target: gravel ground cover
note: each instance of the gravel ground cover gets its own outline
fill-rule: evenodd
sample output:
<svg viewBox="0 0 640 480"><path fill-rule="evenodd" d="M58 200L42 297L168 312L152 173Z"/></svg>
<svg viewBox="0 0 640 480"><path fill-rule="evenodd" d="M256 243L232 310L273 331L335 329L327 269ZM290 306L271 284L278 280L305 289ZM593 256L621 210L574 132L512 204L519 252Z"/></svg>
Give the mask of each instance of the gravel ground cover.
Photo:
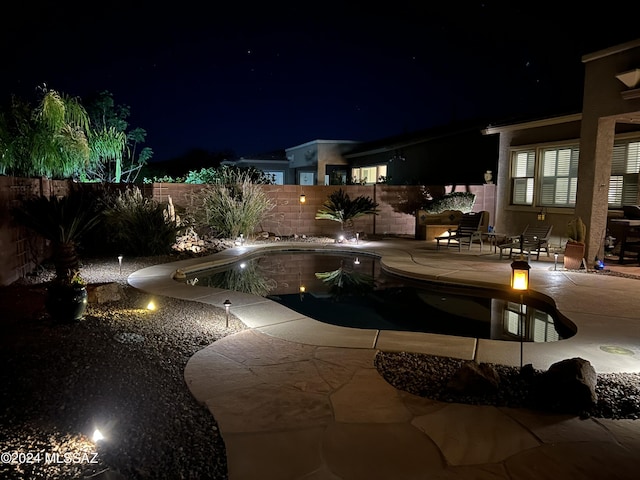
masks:
<svg viewBox="0 0 640 480"><path fill-rule="evenodd" d="M122 284L123 295L120 301L90 305L83 321L73 324L56 324L49 319L44 309L44 281L51 273L44 272L30 284L18 284L1 289L3 334L0 339L0 357L3 368L0 374L0 454L0 479L57 479L102 477L116 472L128 479L222 479L227 477L225 446L211 413L192 397L184 381L184 366L195 352L225 336L246 328L232 316L227 329L225 310L198 303L162 298L156 311L147 311L148 296L126 285L126 276L137 269L176 258L151 258L125 262L121 275L117 261L87 261L82 268L82 275L90 283L116 282ZM91 438L95 427L100 427L106 438L95 444Z"/></svg>
<svg viewBox="0 0 640 480"><path fill-rule="evenodd" d="M225 447L215 420L208 410L193 399L184 381L184 368L191 354L223 337L247 328L231 315L229 329L225 327L226 316L223 308L162 297L156 311L147 311L148 296L126 285L127 275L143 267L178 259L172 256L124 260L122 272L114 259L85 260L81 272L89 283L121 283L123 295L117 302L90 304L84 321L73 324L54 324L44 310L45 281L51 278L51 271L45 269L37 276L0 289L1 326L0 351L2 369L0 376L0 479L19 479L114 478L106 476L118 474L127 479L227 479ZM417 354L380 352L375 360L378 371L392 386L415 394L445 401L531 407L527 399L527 387L517 369L500 367L500 389L494 396L483 398L456 398L446 391L446 382L460 365L459 360ZM640 414L640 374L598 374L599 405L590 415L606 418L637 418ZM90 438L96 426L101 428L107 438L96 443Z"/></svg>

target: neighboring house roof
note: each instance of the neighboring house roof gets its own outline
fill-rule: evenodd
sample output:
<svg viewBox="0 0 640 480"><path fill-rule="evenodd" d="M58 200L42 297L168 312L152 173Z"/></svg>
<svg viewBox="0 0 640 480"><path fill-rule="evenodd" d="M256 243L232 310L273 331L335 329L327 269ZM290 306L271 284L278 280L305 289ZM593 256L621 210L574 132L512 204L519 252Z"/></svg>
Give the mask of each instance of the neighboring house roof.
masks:
<svg viewBox="0 0 640 480"><path fill-rule="evenodd" d="M275 150L277 151L267 152L246 157L242 157L230 159L226 159L220 163L223 164L228 164L226 165L235 164L233 165L251 163L251 164L263 162L270 162L287 161L286 155L284 150Z"/></svg>
<svg viewBox="0 0 640 480"><path fill-rule="evenodd" d="M349 153L345 154L345 158L352 158L395 150L439 139L475 132L481 132L487 121L482 121L474 120L474 121L438 126L376 140L362 143Z"/></svg>
<svg viewBox="0 0 640 480"><path fill-rule="evenodd" d="M362 142L351 140L334 140L320 139L316 139L304 143L286 148L284 152L288 152L292 150L296 150L307 147L315 146L319 144L343 145L348 144L356 145Z"/></svg>
<svg viewBox="0 0 640 480"><path fill-rule="evenodd" d="M272 159L252 158L246 158L242 157L234 160L225 160L220 163L226 165L244 166L248 166L255 165L253 166L269 164L270 165L279 164L288 165L289 161L285 158Z"/></svg>
<svg viewBox="0 0 640 480"><path fill-rule="evenodd" d="M573 114L553 117L548 117L540 119L526 121L522 122L499 125L490 125L481 131L483 134L488 135L510 131L527 129L561 124L576 121L580 121L582 118L582 113L577 113Z"/></svg>

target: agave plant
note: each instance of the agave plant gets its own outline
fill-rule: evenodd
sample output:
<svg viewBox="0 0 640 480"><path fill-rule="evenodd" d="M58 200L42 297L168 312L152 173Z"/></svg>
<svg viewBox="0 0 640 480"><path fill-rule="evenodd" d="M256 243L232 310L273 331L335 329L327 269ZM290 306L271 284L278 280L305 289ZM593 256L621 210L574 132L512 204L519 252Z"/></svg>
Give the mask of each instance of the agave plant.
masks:
<svg viewBox="0 0 640 480"><path fill-rule="evenodd" d="M83 235L98 224L102 215L97 208L94 198L80 191L74 191L66 196L41 196L24 199L21 204L13 210L14 219L19 223L50 241L53 251L52 259L55 266L57 281L71 284L79 269L79 260L77 250L78 243Z"/></svg>

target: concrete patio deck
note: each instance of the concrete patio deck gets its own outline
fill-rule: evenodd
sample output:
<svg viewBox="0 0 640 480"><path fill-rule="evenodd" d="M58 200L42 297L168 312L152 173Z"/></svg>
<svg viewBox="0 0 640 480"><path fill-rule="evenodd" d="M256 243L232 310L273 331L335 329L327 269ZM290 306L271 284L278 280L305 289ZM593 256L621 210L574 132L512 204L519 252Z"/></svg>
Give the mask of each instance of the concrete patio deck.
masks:
<svg viewBox="0 0 640 480"><path fill-rule="evenodd" d="M636 479L640 470L640 420L579 419L574 416L543 414L526 410L442 403L395 390L379 376L372 361L377 350L421 352L485 362L520 365L520 343L425 334L340 328L311 320L264 298L230 291L196 288L171 280L175 271L229 262L263 247L249 246L224 251L205 259L193 259L143 269L129 276L129 284L148 293L204 302L220 308L227 297L233 303L232 312L251 329L215 342L190 358L184 377L195 398L207 405L217 421L226 445L230 479L468 479ZM555 343L524 343L524 361L541 370L562 359L578 356L590 361L598 373L640 371L639 280L554 270L552 259L531 262L531 291L554 299L559 311L577 325L577 335ZM476 246L469 252L435 250L435 245L410 239L388 239L336 247L378 254L385 268L411 277L484 286L509 286L510 262ZM310 244L271 244L267 248L319 248Z"/></svg>

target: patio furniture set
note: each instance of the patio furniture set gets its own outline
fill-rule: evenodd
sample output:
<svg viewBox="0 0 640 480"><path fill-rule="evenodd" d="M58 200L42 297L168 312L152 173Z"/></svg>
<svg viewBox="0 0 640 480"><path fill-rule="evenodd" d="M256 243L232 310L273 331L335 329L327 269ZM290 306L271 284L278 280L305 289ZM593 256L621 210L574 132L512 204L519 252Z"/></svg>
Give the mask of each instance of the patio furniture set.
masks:
<svg viewBox="0 0 640 480"><path fill-rule="evenodd" d="M450 229L443 235L436 238L438 251L442 243L446 247L457 247L460 252L464 244L470 250L473 243L478 242L482 252L485 238L488 240L489 248L493 247L495 253L499 252L501 260L505 254L510 260L514 253L526 254L530 257L534 256L538 260L542 251L549 257L549 242L553 226L547 224L527 225L522 233L515 235L502 234L494 231L490 231L488 227L488 212L466 213L461 218L456 228Z"/></svg>

